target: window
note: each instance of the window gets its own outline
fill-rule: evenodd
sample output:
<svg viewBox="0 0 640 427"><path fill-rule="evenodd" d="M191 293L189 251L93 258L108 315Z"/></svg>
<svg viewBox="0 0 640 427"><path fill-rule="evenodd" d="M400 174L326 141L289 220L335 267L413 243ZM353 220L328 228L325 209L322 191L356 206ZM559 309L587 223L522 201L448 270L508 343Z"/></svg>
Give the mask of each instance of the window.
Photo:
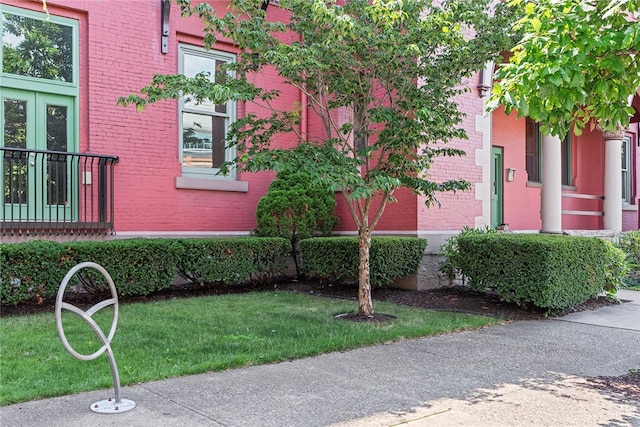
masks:
<svg viewBox="0 0 640 427"><path fill-rule="evenodd" d="M526 122L526 169L528 176L528 182L542 183L542 136L539 130L539 125L531 119L527 117ZM562 185L568 186L572 185L571 176L571 138L568 134L561 143L562 181Z"/></svg>
<svg viewBox="0 0 640 427"><path fill-rule="evenodd" d="M3 5L0 14L0 32L2 36L0 77L0 147L11 149L41 150L63 152L78 152L78 22L73 20ZM0 203L0 219L19 217L26 218L28 210L35 210L34 206L45 207L27 216L41 220L56 220L63 217L70 218L79 207L73 205L75 187L72 182L77 182L77 171L64 160L48 160L45 168L37 168L33 161L16 157L10 161L5 159L0 164L0 173L4 195Z"/></svg>
<svg viewBox="0 0 640 427"><path fill-rule="evenodd" d="M624 203L631 204L631 139L628 137L624 137L622 140L621 163L622 179L622 200Z"/></svg>
<svg viewBox="0 0 640 427"><path fill-rule="evenodd" d="M231 101L224 104L215 105L208 101L197 103L186 94L180 102L180 154L183 176L198 178L214 177L222 164L226 161L232 160L235 156L234 149L225 149L225 137L231 123L235 120L236 108L235 102ZM226 53L215 51L207 51L202 48L193 46L181 45L179 50L180 54L180 72L188 77L194 77L199 73L208 73L212 81L222 78L220 68L222 64L234 62L236 57Z"/></svg>
<svg viewBox="0 0 640 427"><path fill-rule="evenodd" d="M528 182L541 182L541 141L540 134L538 130L538 125L532 119L526 118L526 169L528 176Z"/></svg>
<svg viewBox="0 0 640 427"><path fill-rule="evenodd" d="M63 95L77 96L78 80L77 21L24 10L3 5L0 24L2 35L2 87L10 87L18 89L41 91Z"/></svg>

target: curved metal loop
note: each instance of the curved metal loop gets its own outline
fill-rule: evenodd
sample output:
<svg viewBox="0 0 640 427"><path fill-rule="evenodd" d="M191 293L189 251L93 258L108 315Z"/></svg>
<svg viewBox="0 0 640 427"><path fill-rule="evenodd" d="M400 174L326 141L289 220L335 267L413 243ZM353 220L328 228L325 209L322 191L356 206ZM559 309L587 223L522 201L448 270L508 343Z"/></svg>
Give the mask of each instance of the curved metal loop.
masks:
<svg viewBox="0 0 640 427"><path fill-rule="evenodd" d="M95 359L110 348L110 344L115 334L118 318L118 304L116 288L110 275L103 267L96 263L92 262L83 262L70 269L63 279L57 294L55 309L56 325L59 336L66 350L71 354L78 359L87 361ZM64 293L69 282L74 275L83 268L93 268L99 271L105 278L108 282L112 298L100 302L85 311L69 303L63 302ZM95 353L88 355L84 355L77 352L69 343L64 332L62 324L62 308L75 314L85 321L97 335L103 345ZM114 305L114 314L109 334L106 336L98 324L93 320L92 316L100 310L111 305Z"/></svg>

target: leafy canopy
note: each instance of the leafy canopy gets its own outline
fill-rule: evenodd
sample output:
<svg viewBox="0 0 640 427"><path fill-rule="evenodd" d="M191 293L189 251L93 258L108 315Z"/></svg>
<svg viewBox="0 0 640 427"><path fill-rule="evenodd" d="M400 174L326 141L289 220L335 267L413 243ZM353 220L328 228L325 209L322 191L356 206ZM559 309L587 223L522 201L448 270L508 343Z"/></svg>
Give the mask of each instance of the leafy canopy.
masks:
<svg viewBox="0 0 640 427"><path fill-rule="evenodd" d="M523 16L514 24L514 29L522 34L521 40L512 50L511 60L497 71L490 110L504 103L507 113L515 109L519 116L528 116L539 122L543 133L556 135L562 138L573 128L576 135L580 135L587 124L598 124L603 130L615 131L619 125L626 126L634 111L629 105L629 96L634 94L640 86L640 23L632 15L640 10L640 0L539 0L533 1L513 0L508 3L515 16Z"/></svg>

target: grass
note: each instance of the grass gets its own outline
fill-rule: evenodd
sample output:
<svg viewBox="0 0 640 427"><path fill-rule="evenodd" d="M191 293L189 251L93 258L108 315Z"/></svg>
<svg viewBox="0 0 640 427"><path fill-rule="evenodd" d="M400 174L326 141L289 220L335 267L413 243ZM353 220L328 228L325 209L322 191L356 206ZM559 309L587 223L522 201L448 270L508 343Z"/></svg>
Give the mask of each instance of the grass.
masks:
<svg viewBox="0 0 640 427"><path fill-rule="evenodd" d="M121 306L118 326L111 346L116 360L122 385L132 384L185 375L282 361L402 339L434 335L500 323L499 319L456 313L429 311L380 302L375 303L376 311L398 317L392 322L381 324L340 321L332 319L335 315L356 310L356 302L283 292L265 292L237 295L191 298ZM54 314L40 314L29 316L0 318L0 405L42 398L113 387L113 382L106 354L89 361L78 361L65 350L57 334ZM63 311L63 322L65 333L70 344L79 354L92 354L102 346L97 337L81 319L68 311ZM112 309L104 309L93 316L107 335L112 321Z"/></svg>

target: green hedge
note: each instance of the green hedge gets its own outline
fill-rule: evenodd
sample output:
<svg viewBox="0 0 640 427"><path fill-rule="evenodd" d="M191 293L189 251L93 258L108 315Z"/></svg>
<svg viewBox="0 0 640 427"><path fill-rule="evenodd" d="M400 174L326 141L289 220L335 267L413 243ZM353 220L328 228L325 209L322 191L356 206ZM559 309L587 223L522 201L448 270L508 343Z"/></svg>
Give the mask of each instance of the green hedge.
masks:
<svg viewBox="0 0 640 427"><path fill-rule="evenodd" d="M28 243L0 244L0 303L17 303L24 300L37 299L55 294L67 271L75 265L71 256L67 255L61 244L55 242L39 241L33 241Z"/></svg>
<svg viewBox="0 0 640 427"><path fill-rule="evenodd" d="M602 293L611 281L611 258L608 252L612 249L604 240L596 238L548 235L506 234L478 234L459 237L458 242L458 261L463 275L469 277L469 284L472 289L479 291L490 289L496 290L502 300L522 304L528 303L552 311L570 308Z"/></svg>
<svg viewBox="0 0 640 427"><path fill-rule="evenodd" d="M315 276L324 281L335 282L356 282L358 277L359 256L358 251L358 239L354 237L317 237L300 241L301 263L301 269L304 274ZM370 279L372 285L387 285L399 278L414 274L423 258L427 243L426 239L406 237L373 237L370 252Z"/></svg>
<svg viewBox="0 0 640 427"><path fill-rule="evenodd" d="M289 256L290 246L289 241L283 238L230 238L226 239L182 239L178 241L185 250L177 265L179 274L193 282L201 283L210 282L243 283L249 281L264 281L281 274L285 268Z"/></svg>
<svg viewBox="0 0 640 427"><path fill-rule="evenodd" d="M624 252L628 254L631 258L636 268L640 268L640 230L638 231L630 231L626 232L624 236L620 242L620 246Z"/></svg>
<svg viewBox="0 0 640 427"><path fill-rule="evenodd" d="M627 278L625 278L625 286L636 288L640 288L640 230L636 231L627 231L622 239L621 238L620 245L621 249L625 252L630 272Z"/></svg>
<svg viewBox="0 0 640 427"><path fill-rule="evenodd" d="M201 282L205 281L234 283L267 278L279 274L288 256L289 242L285 239L273 238L197 239L145 239L141 238L99 242L89 241L63 243L39 241L11 244L0 244L0 303L17 303L21 301L54 296L69 269L81 262L92 261L104 267L112 278L120 295L144 295L169 287L178 272L188 274L194 281ZM99 292L106 289L106 284L96 270L87 268L82 270L76 275L88 291Z"/></svg>

